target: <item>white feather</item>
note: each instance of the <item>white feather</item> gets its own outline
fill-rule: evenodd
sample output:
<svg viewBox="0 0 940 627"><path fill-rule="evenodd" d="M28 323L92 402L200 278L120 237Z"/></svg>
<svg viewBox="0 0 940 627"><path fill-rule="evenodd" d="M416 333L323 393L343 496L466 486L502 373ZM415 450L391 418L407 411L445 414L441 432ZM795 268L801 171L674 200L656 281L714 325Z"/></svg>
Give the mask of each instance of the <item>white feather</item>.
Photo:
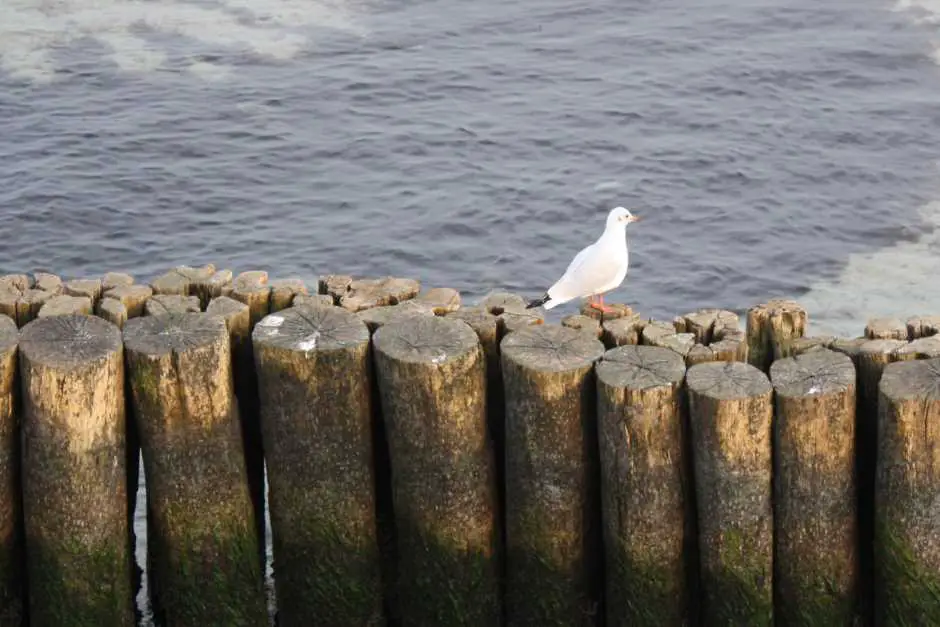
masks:
<svg viewBox="0 0 940 627"><path fill-rule="evenodd" d="M581 250L570 263L562 277L549 288L546 293L549 298L543 305L545 309L550 309L574 299L598 295L611 291L621 284L627 275L629 262L629 254L625 236L625 226L635 219L625 208L617 207L610 212L604 232L597 241Z"/></svg>

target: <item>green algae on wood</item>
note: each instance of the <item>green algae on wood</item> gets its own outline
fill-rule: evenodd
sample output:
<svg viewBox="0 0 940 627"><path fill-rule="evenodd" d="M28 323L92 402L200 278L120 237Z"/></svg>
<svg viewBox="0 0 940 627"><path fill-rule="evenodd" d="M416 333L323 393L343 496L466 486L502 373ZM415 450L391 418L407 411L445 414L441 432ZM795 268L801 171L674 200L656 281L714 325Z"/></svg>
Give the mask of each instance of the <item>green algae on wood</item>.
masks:
<svg viewBox="0 0 940 627"><path fill-rule="evenodd" d="M686 450L686 421L684 395L685 364L681 356L666 348L647 346L624 346L606 352L597 366L597 407L604 537L607 627L682 626L689 622L689 552L692 512Z"/></svg>
<svg viewBox="0 0 940 627"><path fill-rule="evenodd" d="M940 500L940 358L892 363L885 367L879 384L878 421L878 450L875 483L875 624L891 627L940 624L940 518L937 513L937 504Z"/></svg>
<svg viewBox="0 0 940 627"><path fill-rule="evenodd" d="M223 317L198 312L135 318L125 324L124 337L136 419L147 477L151 534L160 551L153 554L151 575L157 582L166 622L175 626L266 627L268 623L256 527L245 465L244 450L233 390L230 338Z"/></svg>
<svg viewBox="0 0 940 627"><path fill-rule="evenodd" d="M382 618L382 594L376 522L372 440L370 338L366 325L349 311L332 307L292 307L266 316L255 327L252 337L259 381L262 430L267 458L279 623L283 627L315 625L378 625Z"/></svg>
<svg viewBox="0 0 940 627"><path fill-rule="evenodd" d="M24 617L25 574L22 519L22 500L20 476L20 429L18 412L17 367L18 333L16 323L6 315L0 315L0 627L19 627Z"/></svg>
<svg viewBox="0 0 940 627"><path fill-rule="evenodd" d="M398 577L393 595L403 626L467 625L492 626L501 622L496 549L498 539L494 461L486 427L484 354L476 334L464 322L440 317L412 317L382 325L373 338L378 385L389 447L393 501L397 535Z"/></svg>
<svg viewBox="0 0 940 627"><path fill-rule="evenodd" d="M30 625L64 627L98 625L130 626L134 624L130 537L127 504L126 439L123 352L120 332L114 325L98 318L77 314L36 319L23 328L19 343L23 405L23 484Z"/></svg>
<svg viewBox="0 0 940 627"><path fill-rule="evenodd" d="M705 625L747 625L756 627L773 624L773 541L771 428L772 424L772 389L766 374L744 362L708 362L688 368L686 379L688 393L701 564L702 620Z"/></svg>
<svg viewBox="0 0 940 627"><path fill-rule="evenodd" d="M775 433L776 446L774 480L776 620L782 624L812 627L818 625L852 625L858 617L859 577L857 506L855 474L856 402L856 376L854 364L846 354L823 349L775 361L769 370L775 393L776 420Z"/></svg>
<svg viewBox="0 0 940 627"><path fill-rule="evenodd" d="M264 456L260 420L260 405L251 334L250 309L248 305L225 296L212 298L207 307L206 314L223 317L230 337L234 387L239 409L238 413L240 422L249 487L255 512L255 520L261 563L265 564L265 519Z"/></svg>
<svg viewBox="0 0 940 627"><path fill-rule="evenodd" d="M507 565L506 570L506 619L508 625L552 626L593 624L599 612L601 557L600 497L593 363L605 353L603 343L582 331L554 325L542 325L513 332L500 343L505 400L506 510Z"/></svg>

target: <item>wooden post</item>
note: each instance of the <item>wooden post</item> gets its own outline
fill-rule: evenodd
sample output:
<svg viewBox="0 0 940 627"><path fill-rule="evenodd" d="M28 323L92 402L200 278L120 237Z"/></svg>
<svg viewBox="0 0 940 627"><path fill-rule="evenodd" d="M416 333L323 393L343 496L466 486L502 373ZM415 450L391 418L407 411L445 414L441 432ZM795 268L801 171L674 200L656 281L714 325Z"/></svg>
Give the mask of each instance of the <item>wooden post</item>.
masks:
<svg viewBox="0 0 940 627"><path fill-rule="evenodd" d="M852 360L846 355L821 348L799 356L777 360L771 365L770 376L775 392L776 417L774 486L776 621L784 625L858 625L859 580L857 500L855 476L855 445L856 373Z"/></svg>
<svg viewBox="0 0 940 627"><path fill-rule="evenodd" d="M605 353L602 342L580 331L553 325L544 325L511 333L500 343L506 412L506 523L507 549L506 604L507 626L593 625L600 608L600 496L593 363Z"/></svg>
<svg viewBox="0 0 940 627"><path fill-rule="evenodd" d="M228 297L221 296L212 299L205 310L207 314L220 316L225 320L230 339L233 368L233 377L236 396L240 404L257 385L250 326L250 308L245 304ZM260 429L260 422L256 415L252 421L249 413L240 411L239 415L250 491L254 508L261 564L265 565L266 560L265 503L265 464ZM252 400L257 407L257 395Z"/></svg>
<svg viewBox="0 0 940 627"><path fill-rule="evenodd" d="M598 422L605 560L607 627L673 626L681 627L691 622L689 581L695 544L691 523L695 514L692 508L684 395L685 364L681 356L669 349L646 346L623 346L607 352L597 366Z"/></svg>
<svg viewBox="0 0 940 627"><path fill-rule="evenodd" d="M866 340L858 344L854 359L857 371L856 450L860 552L862 610L865 616L871 616L875 592L874 569L874 506L875 474L877 465L878 389L882 373L888 364L898 360L897 351L906 345L902 340ZM851 345L845 345L844 349L851 354Z"/></svg>
<svg viewBox="0 0 940 627"><path fill-rule="evenodd" d="M144 310L146 302L152 297L153 292L151 287L143 285L128 285L114 287L104 292L103 298L111 298L120 301L125 307L127 311L127 317L132 318L144 315Z"/></svg>
<svg viewBox="0 0 940 627"><path fill-rule="evenodd" d="M307 295L308 291L303 281L295 278L296 279L280 279L272 281L269 283L271 289L269 310L272 313L291 307L294 299L297 295L302 294Z"/></svg>
<svg viewBox="0 0 940 627"><path fill-rule="evenodd" d="M171 314L194 313L200 312L200 302L197 296L185 296L173 294L157 294L148 299L144 306L144 314L148 316L159 316Z"/></svg>
<svg viewBox="0 0 940 627"><path fill-rule="evenodd" d="M134 622L131 570L133 552L129 544L125 447L125 408L123 354L120 331L113 325L96 317L78 314L36 319L22 329L19 346L23 403L23 487L30 625L62 627L93 625L133 626Z"/></svg>
<svg viewBox="0 0 940 627"><path fill-rule="evenodd" d="M703 597L703 625L729 625L768 626L773 624L772 584L773 574L772 462L771 431L773 410L771 385L766 375L755 367L742 362L710 362L693 366L687 371L686 382L688 391L698 517Z"/></svg>
<svg viewBox="0 0 940 627"><path fill-rule="evenodd" d="M238 406L246 468L251 496L254 507L261 563L263 567L266 563L265 476L265 464L260 421L260 411L253 345L251 338L251 308L246 304L224 295L211 300L205 313L223 317L230 336L234 386Z"/></svg>
<svg viewBox="0 0 940 627"><path fill-rule="evenodd" d="M269 313L271 288L268 282L268 274L264 271L247 271L240 274L235 278L231 298L244 303L250 307L251 328L261 319Z"/></svg>
<svg viewBox="0 0 940 627"><path fill-rule="evenodd" d="M93 311L93 305L90 298L82 296L59 295L48 299L42 306L37 315L38 318L77 314L92 315Z"/></svg>
<svg viewBox="0 0 940 627"><path fill-rule="evenodd" d="M875 590L876 624L891 627L940 624L940 522L937 511L940 500L940 358L889 364L884 370L879 389L878 441L879 449L875 490L876 497L875 554L876 580Z"/></svg>
<svg viewBox="0 0 940 627"><path fill-rule="evenodd" d="M751 308L747 311L746 326L746 334L748 345L748 362L766 373L772 361L792 355L792 342L804 335L807 322L807 311L795 301L776 299Z"/></svg>
<svg viewBox="0 0 940 627"><path fill-rule="evenodd" d="M382 411L387 428L399 559L399 575L396 598L403 626L472 625L487 627L499 624L498 575L495 548L498 536L493 458L486 431L484 356L478 338L468 326L460 321L439 317L412 317L385 325L377 330L373 338Z"/></svg>
<svg viewBox="0 0 940 627"><path fill-rule="evenodd" d="M909 318L906 322L909 339L914 340L921 338L940 334L940 315L934 315L932 316L916 316Z"/></svg>
<svg viewBox="0 0 940 627"><path fill-rule="evenodd" d="M269 315L256 324L252 337L259 382L262 433L267 457L279 624L283 627L317 625L378 625L382 618L382 594L376 526L370 391L371 371L368 328L353 314L339 307L289 308Z"/></svg>
<svg viewBox="0 0 940 627"><path fill-rule="evenodd" d="M198 313L133 318L125 324L124 335L137 425L146 470L156 571L150 575L157 580L167 624L205 627L211 625L268 626L254 516L245 467L242 441L234 399L229 335L222 317Z"/></svg>
<svg viewBox="0 0 940 627"><path fill-rule="evenodd" d="M19 627L26 624L24 607L25 577L23 542L22 500L20 472L20 431L17 403L18 399L17 380L17 353L18 333L16 323L6 315L0 315L0 627Z"/></svg>
<svg viewBox="0 0 940 627"><path fill-rule="evenodd" d="M907 324L896 318L872 318L868 322L865 328L865 336L870 339L882 339L907 340L909 333Z"/></svg>

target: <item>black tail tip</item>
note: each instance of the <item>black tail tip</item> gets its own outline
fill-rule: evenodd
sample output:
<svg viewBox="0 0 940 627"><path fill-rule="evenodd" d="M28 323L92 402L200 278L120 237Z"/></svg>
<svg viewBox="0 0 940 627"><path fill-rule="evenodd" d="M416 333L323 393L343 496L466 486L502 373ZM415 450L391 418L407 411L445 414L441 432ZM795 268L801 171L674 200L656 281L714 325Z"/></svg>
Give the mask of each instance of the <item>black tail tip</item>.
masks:
<svg viewBox="0 0 940 627"><path fill-rule="evenodd" d="M526 309L534 308L542 305L550 299L549 295L546 292L541 298L531 301L526 305Z"/></svg>

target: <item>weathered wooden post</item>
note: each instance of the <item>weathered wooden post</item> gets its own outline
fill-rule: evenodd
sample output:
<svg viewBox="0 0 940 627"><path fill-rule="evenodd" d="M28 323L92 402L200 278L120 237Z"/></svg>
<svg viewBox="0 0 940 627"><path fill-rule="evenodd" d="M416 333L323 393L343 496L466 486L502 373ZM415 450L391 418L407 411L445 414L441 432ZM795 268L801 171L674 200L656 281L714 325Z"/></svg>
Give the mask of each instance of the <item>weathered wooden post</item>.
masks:
<svg viewBox="0 0 940 627"><path fill-rule="evenodd" d="M593 363L605 353L603 343L581 331L553 325L542 325L513 332L500 343L505 398L506 512L507 563L505 606L508 626L592 625L599 610L601 557L600 498Z"/></svg>
<svg viewBox="0 0 940 627"><path fill-rule="evenodd" d="M221 316L225 321L230 338L235 395L239 403L239 415L249 487L253 503L261 563L263 567L266 561L265 500L265 488L264 481L265 463L260 428L260 420L256 414L251 414L252 408L258 408L257 382L251 337L250 309L248 305L225 296L212 298L207 307L206 314ZM244 404L246 411L240 410Z"/></svg>
<svg viewBox="0 0 940 627"><path fill-rule="evenodd" d="M866 616L872 616L874 595L874 526L875 522L874 505L875 475L877 464L877 444L879 384L883 371L888 364L898 360L898 352L906 343L899 340L882 339L860 342L856 345L845 343L839 345L840 350L847 352L856 364L857 380L856 435L856 457L860 550L862 612Z"/></svg>
<svg viewBox="0 0 940 627"><path fill-rule="evenodd" d="M132 549L129 545L125 445L125 408L123 354L120 331L114 325L95 317L78 314L36 319L22 329L19 346L21 380L24 406L22 470L30 625L62 627L93 625L133 626L135 620L131 584Z"/></svg>
<svg viewBox="0 0 940 627"><path fill-rule="evenodd" d="M881 378L878 423L879 448L875 489L875 588L876 626L940 625L940 517L937 510L940 499L940 358L888 364Z"/></svg>
<svg viewBox="0 0 940 627"><path fill-rule="evenodd" d="M20 627L24 618L25 570L23 559L22 499L20 473L20 431L17 409L18 392L16 385L18 334L16 323L6 315L0 315L0 627Z"/></svg>
<svg viewBox="0 0 940 627"><path fill-rule="evenodd" d="M803 307L794 301L775 299L748 309L746 319L746 334L748 345L747 355L748 363L766 372L773 360L792 355L792 343L804 335L807 322L807 312Z"/></svg>
<svg viewBox="0 0 940 627"><path fill-rule="evenodd" d="M649 346L623 346L607 351L597 366L597 417L598 421L605 562L607 627L673 626L680 627L691 623L689 579L693 564L689 558L695 552L695 539L692 535L693 505L687 450L687 418L684 397L685 362L680 355L669 349Z"/></svg>
<svg viewBox="0 0 940 627"><path fill-rule="evenodd" d="M135 318L125 324L124 337L135 412L146 472L150 509L156 571L152 574L159 586L161 603L168 624L204 627L209 625L268 626L254 516L245 467L242 441L234 396L229 336L223 318L199 312Z"/></svg>
<svg viewBox="0 0 940 627"><path fill-rule="evenodd" d="M465 323L440 317L413 317L383 325L373 337L380 397L389 445L399 561L396 603L404 626L464 625L488 626L499 624L500 610L496 561L497 523L494 462L486 431L484 356L477 336Z"/></svg>
<svg viewBox="0 0 940 627"><path fill-rule="evenodd" d="M771 385L766 375L755 367L741 362L708 362L693 366L687 371L686 382L688 392L698 518L703 599L702 620L704 625L729 625L768 626L773 624L772 582L773 572L772 456L771 435L773 410Z"/></svg>
<svg viewBox="0 0 940 627"><path fill-rule="evenodd" d="M252 337L259 381L262 435L267 456L279 623L282 627L317 625L378 625L382 620L382 593L376 530L370 390L371 371L368 328L353 314L339 307L288 308L266 316L255 327Z"/></svg>
<svg viewBox="0 0 940 627"><path fill-rule="evenodd" d="M852 360L843 354L823 349L775 361L769 370L774 389L776 412L774 485L776 622L786 625L854 625L859 619L859 579L857 501L855 475L855 445L856 373Z"/></svg>

